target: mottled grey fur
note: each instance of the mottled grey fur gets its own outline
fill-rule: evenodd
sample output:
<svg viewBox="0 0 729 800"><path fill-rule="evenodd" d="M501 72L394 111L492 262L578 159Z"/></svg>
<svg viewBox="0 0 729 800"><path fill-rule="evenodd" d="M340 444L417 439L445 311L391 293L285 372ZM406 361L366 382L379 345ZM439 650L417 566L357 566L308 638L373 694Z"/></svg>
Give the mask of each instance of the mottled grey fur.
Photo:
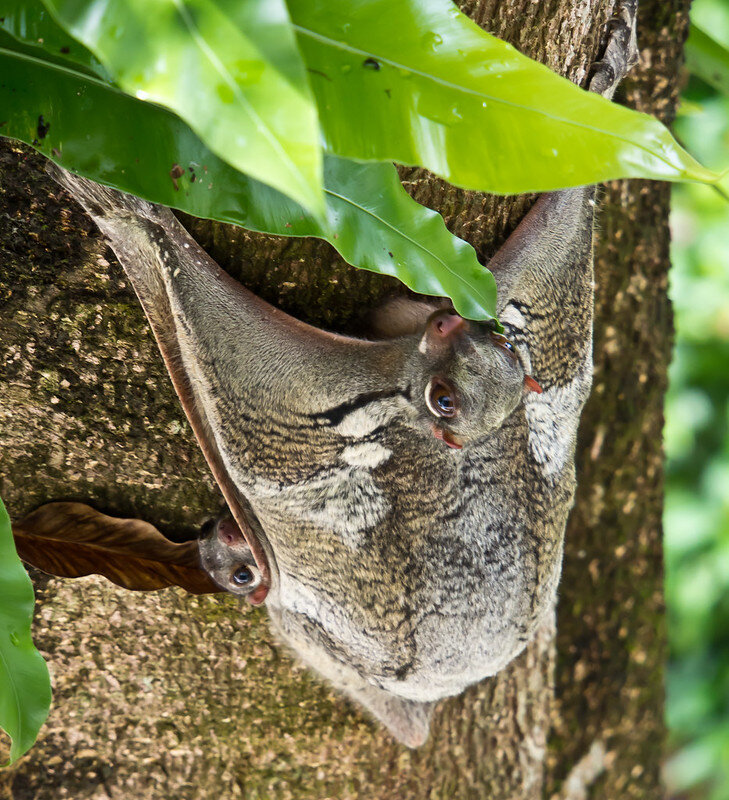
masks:
<svg viewBox="0 0 729 800"><path fill-rule="evenodd" d="M575 489L574 448L579 417L591 385L593 187L578 188L543 196L490 264L498 284L498 314L520 355L514 366L488 343L488 332L473 325L467 349L450 354L438 368L451 372L480 406L471 419L462 450L450 449L432 435L421 395L432 364L421 330L374 343L327 334L295 321L248 293L219 269L168 211L59 171L56 177L86 208L110 242L139 295L193 426L235 517L248 536L257 560L270 566L267 606L274 629L305 662L371 711L402 741L414 747L426 740L432 703L500 670L523 649L554 602L561 565L564 527ZM624 4L590 86L608 96L635 57L633 2ZM544 393L523 392L523 374L533 374Z"/></svg>

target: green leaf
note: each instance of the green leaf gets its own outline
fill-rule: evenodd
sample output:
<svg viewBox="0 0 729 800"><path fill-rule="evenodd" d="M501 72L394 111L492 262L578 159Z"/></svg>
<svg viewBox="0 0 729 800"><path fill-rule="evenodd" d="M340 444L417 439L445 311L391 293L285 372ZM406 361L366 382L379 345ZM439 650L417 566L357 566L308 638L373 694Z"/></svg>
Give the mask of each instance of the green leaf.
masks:
<svg viewBox="0 0 729 800"><path fill-rule="evenodd" d="M330 156L325 160L325 185L331 230L338 233L338 238L329 238L349 263L384 274L394 275L415 291L423 294L450 297L456 310L464 317L474 319L494 318L496 302L496 285L491 273L478 262L475 252L469 244L449 233L440 214L421 206L407 195L393 166L388 164L359 164Z"/></svg>
<svg viewBox="0 0 729 800"><path fill-rule="evenodd" d="M325 162L326 219L319 220L276 190L241 174L210 152L186 124L165 108L136 100L114 88L65 67L49 64L2 47L14 43L0 39L0 104L4 117L0 132L32 145L54 161L87 177L141 197L199 216L237 224L253 230L282 235L315 236L328 240L351 265L398 277L417 292L451 297L457 310L467 318L491 319L495 312L495 287L492 275L480 265L472 248L448 232L440 216L414 202L403 189L391 164L357 164L331 156ZM184 177L172 179L169 171L177 164ZM119 120L115 127L108 124L109 118Z"/></svg>
<svg viewBox="0 0 729 800"><path fill-rule="evenodd" d="M63 30L56 22L40 0L0 0L0 29L14 38L12 49L41 59L48 62L62 65L69 64L82 73L100 78L105 81L111 83L112 79L105 67L82 45Z"/></svg>
<svg viewBox="0 0 729 800"><path fill-rule="evenodd" d="M729 95L729 49L714 39L700 27L692 23L686 46L686 62L690 71L724 94Z"/></svg>
<svg viewBox="0 0 729 800"><path fill-rule="evenodd" d="M213 152L239 170L282 191L316 214L324 211L321 182L322 160L316 109L283 0L66 0L44 0L46 6L69 32L95 54L110 71L118 85L129 94L166 106L184 119Z"/></svg>
<svg viewBox="0 0 729 800"><path fill-rule="evenodd" d="M48 669L43 659L33 645L30 631L34 602L32 585L15 551L10 520L4 505L0 499L0 726L12 739L9 763L13 763L31 747L48 715L51 699L51 690Z"/></svg>
<svg viewBox="0 0 729 800"><path fill-rule="evenodd" d="M62 64L70 62L77 69L87 74L99 77L107 82L111 82L111 77L103 65L82 45L66 33L55 21L40 0L0 0L0 28L13 36L17 43L14 49L53 63Z"/></svg>
<svg viewBox="0 0 729 800"><path fill-rule="evenodd" d="M711 182L717 177L687 154L659 121L584 91L479 28L448 0L350 0L346 3L287 0L317 100L327 148L342 156L363 160L391 160L425 166L458 186L500 193L540 191L622 177L634 177Z"/></svg>

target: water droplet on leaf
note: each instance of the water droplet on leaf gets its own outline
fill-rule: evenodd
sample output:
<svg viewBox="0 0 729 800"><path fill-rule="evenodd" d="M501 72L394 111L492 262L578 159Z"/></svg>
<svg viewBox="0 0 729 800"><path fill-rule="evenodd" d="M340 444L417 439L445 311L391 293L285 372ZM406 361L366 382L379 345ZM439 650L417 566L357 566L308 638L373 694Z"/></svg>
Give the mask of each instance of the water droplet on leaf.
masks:
<svg viewBox="0 0 729 800"><path fill-rule="evenodd" d="M435 32L428 32L421 38L425 46L433 50L437 49L443 42L442 36Z"/></svg>

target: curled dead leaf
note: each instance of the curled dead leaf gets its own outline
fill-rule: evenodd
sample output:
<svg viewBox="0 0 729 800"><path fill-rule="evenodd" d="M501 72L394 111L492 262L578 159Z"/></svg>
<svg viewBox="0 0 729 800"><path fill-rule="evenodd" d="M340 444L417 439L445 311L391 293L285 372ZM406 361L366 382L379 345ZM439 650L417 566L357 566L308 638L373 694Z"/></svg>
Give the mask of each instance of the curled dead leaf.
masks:
<svg viewBox="0 0 729 800"><path fill-rule="evenodd" d="M13 533L18 554L23 561L51 575L72 578L93 574L100 574L119 586L135 591L151 591L177 585L192 594L218 593L222 591L200 567L197 542L175 543L167 539L152 525L141 520L116 518L104 514L82 503L70 502L51 502L40 507L13 525Z"/></svg>

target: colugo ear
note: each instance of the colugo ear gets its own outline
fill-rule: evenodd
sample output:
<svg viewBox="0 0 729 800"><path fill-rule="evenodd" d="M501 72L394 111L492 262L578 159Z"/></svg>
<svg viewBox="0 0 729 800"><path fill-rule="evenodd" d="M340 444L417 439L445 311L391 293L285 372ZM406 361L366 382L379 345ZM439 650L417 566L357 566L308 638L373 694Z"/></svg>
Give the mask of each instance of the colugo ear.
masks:
<svg viewBox="0 0 729 800"><path fill-rule="evenodd" d="M368 334L374 338L383 339L396 338L422 332L429 317L447 301L421 302L408 297L399 295L388 299L371 311L367 320Z"/></svg>
<svg viewBox="0 0 729 800"><path fill-rule="evenodd" d="M127 590L150 591L177 585L192 594L218 593L223 591L200 566L197 540L177 545L165 537L152 525L141 520L109 517L82 503L68 502L51 502L40 507L13 525L13 533L18 554L23 561L51 575L70 578L99 574Z"/></svg>
<svg viewBox="0 0 729 800"><path fill-rule="evenodd" d="M424 744L428 737L431 717L435 703L422 703L404 699L371 685L367 685L356 689L348 688L348 694L357 702L363 706L379 721L386 726L390 733L401 743L411 748L417 748Z"/></svg>

